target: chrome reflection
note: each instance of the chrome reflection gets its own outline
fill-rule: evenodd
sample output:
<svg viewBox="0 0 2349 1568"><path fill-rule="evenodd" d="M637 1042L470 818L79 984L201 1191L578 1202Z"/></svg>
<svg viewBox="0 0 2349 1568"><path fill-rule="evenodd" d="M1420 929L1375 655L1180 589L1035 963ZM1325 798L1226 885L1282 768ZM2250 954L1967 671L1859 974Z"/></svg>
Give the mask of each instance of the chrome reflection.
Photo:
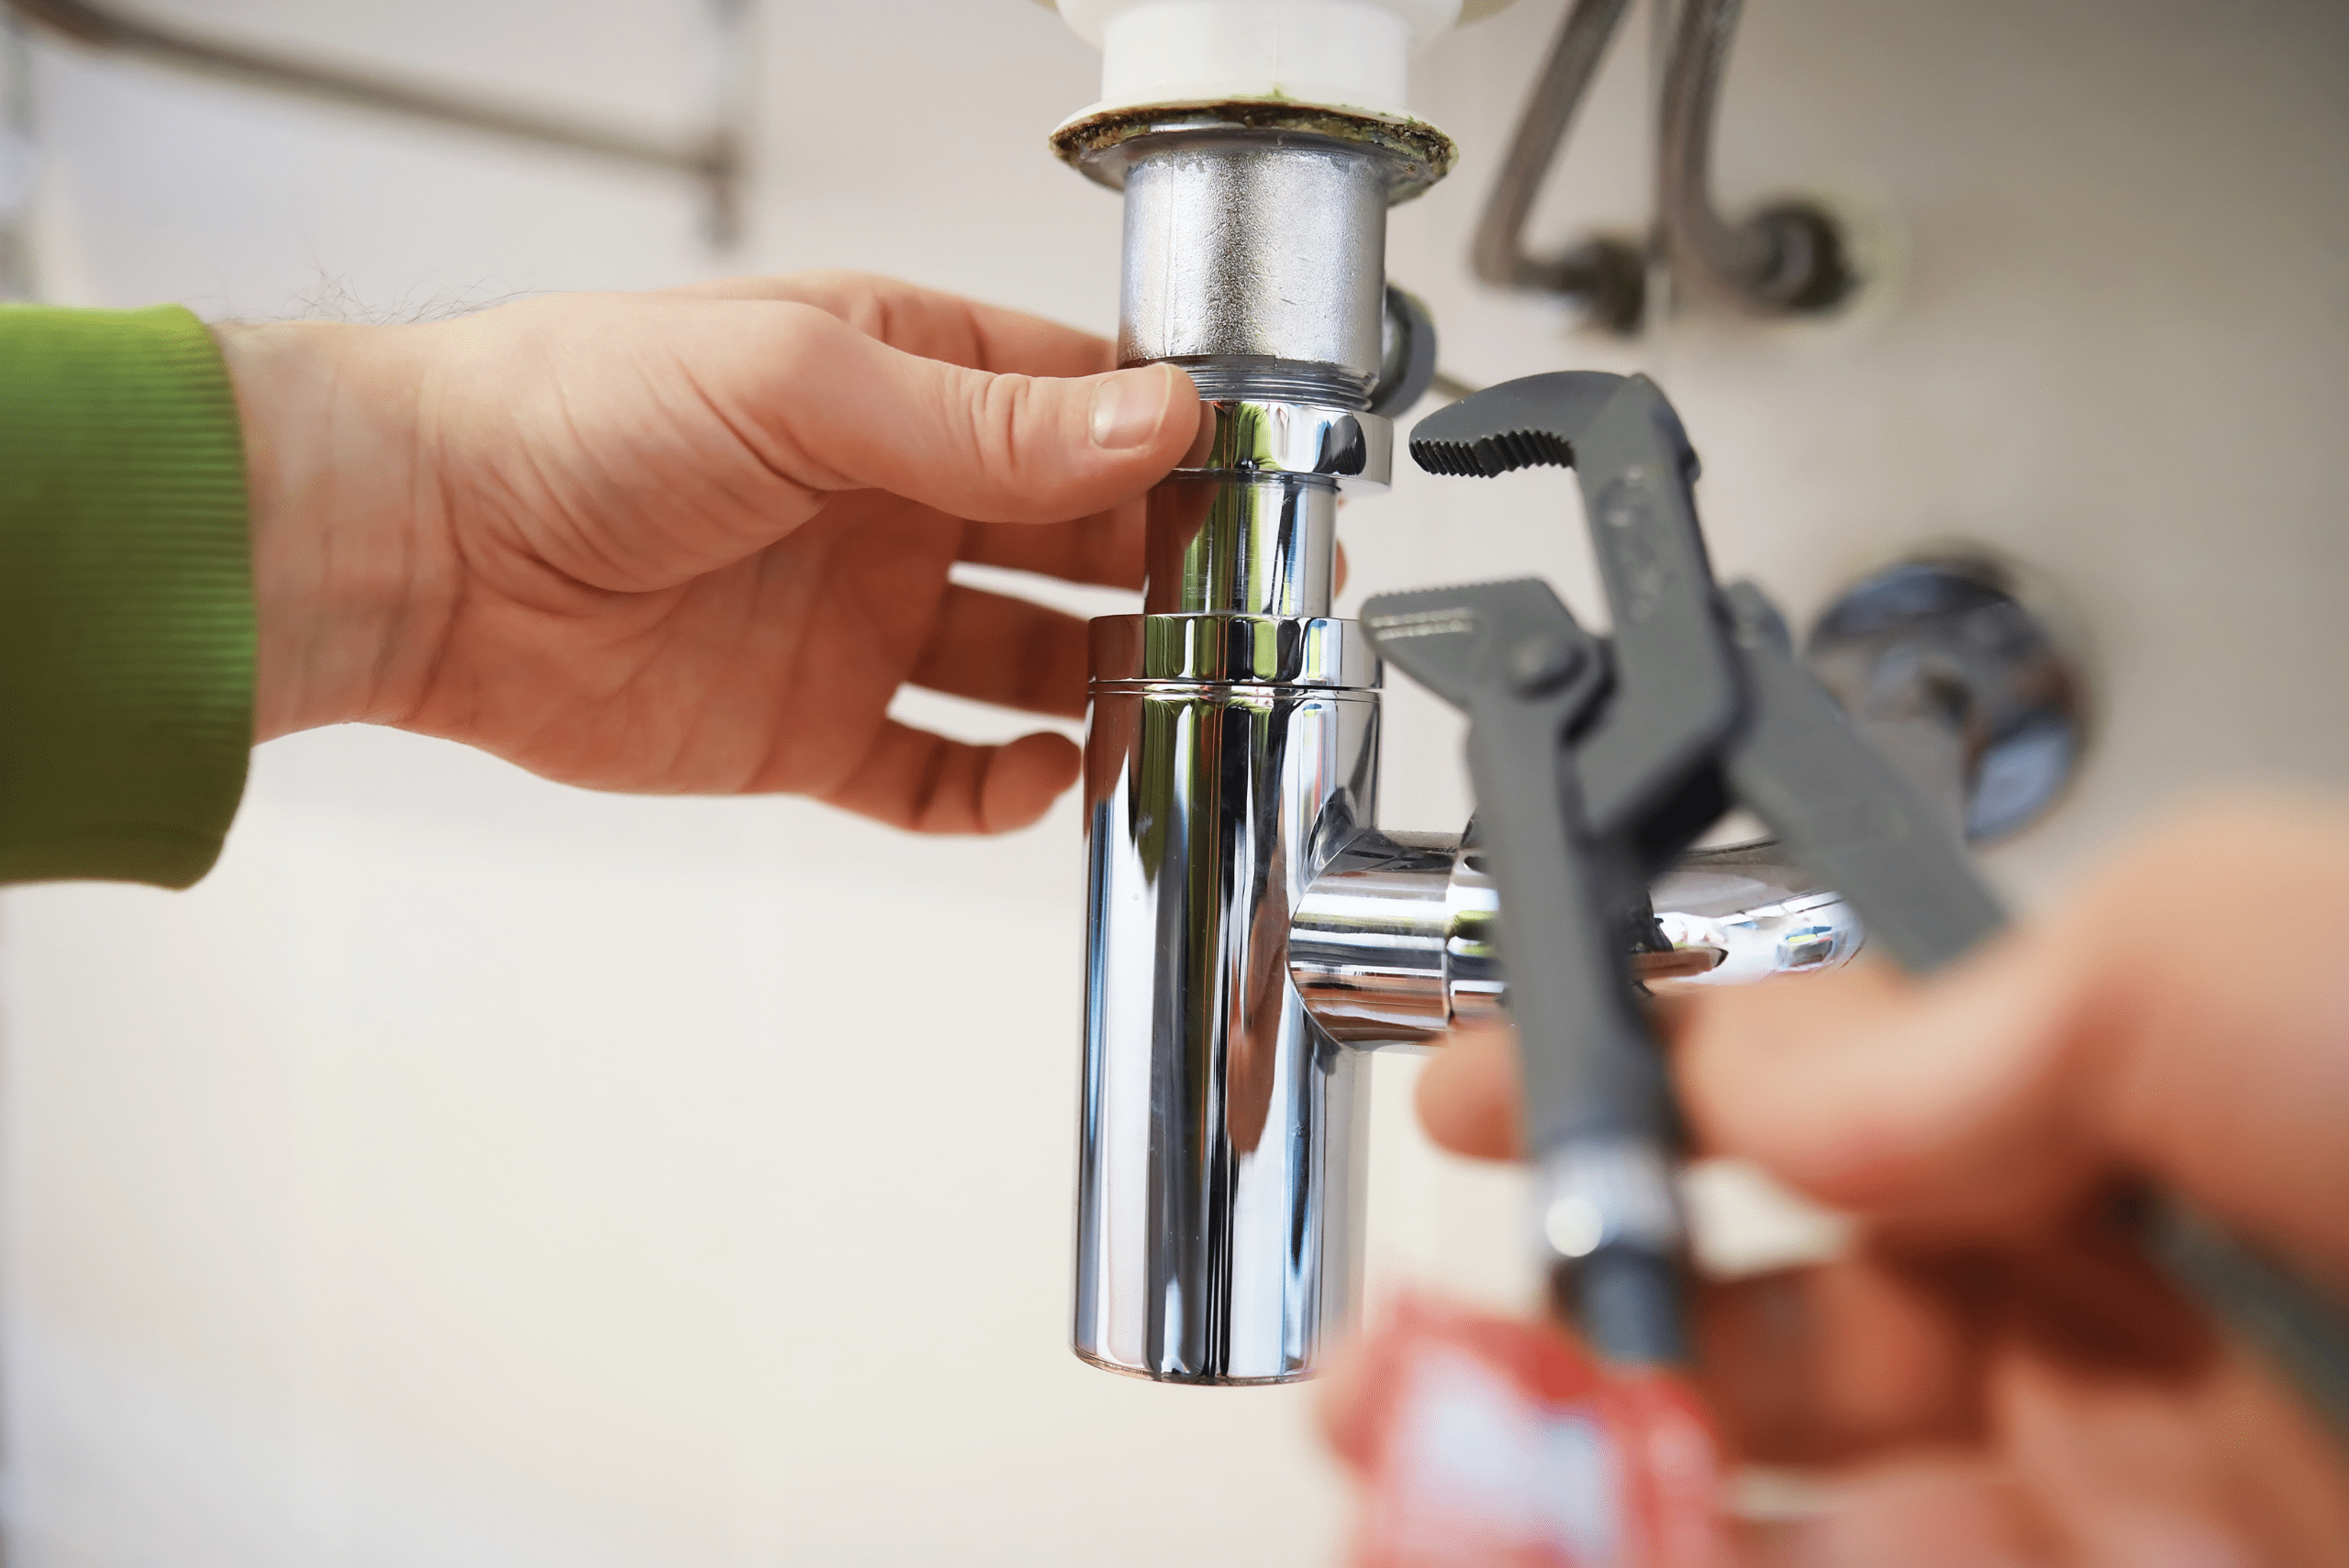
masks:
<svg viewBox="0 0 2349 1568"><path fill-rule="evenodd" d="M1259 398L1209 400L1205 406L1199 441L1177 467L1176 473L1299 475L1333 479L1348 493L1384 491L1391 483L1393 424L1385 417L1346 408Z"/></svg>
<svg viewBox="0 0 2349 1568"><path fill-rule="evenodd" d="M1865 935L1855 914L1842 897L1786 860L1774 843L1756 843L1694 851L1656 881L1650 891L1657 933L1673 951L1719 954L1704 970L1682 975L1644 974L1653 988L1746 984L1781 974L1827 972L1849 962L1862 948Z"/></svg>
<svg viewBox="0 0 2349 1568"><path fill-rule="evenodd" d="M1339 839L1375 809L1377 694L1341 688L1097 682L1087 754L1089 896L1085 1079L1081 1128L1074 1348L1095 1364L1163 1380L1219 1384L1283 1381L1303 1374L1350 1313L1359 1270L1362 1139L1357 1057L1310 1026L1284 962L1291 913Z"/></svg>
<svg viewBox="0 0 2349 1568"><path fill-rule="evenodd" d="M1154 487L1147 498L1145 610L1151 614L1230 614L1311 617L1328 616L1335 563L1336 491L1330 480L1277 475L1177 473Z"/></svg>
<svg viewBox="0 0 2349 1568"><path fill-rule="evenodd" d="M1139 615L1098 617L1088 624L1090 655L1096 681L1226 683L1374 688L1379 682L1383 665L1357 622L1326 618L1222 615Z"/></svg>
<svg viewBox="0 0 2349 1568"><path fill-rule="evenodd" d="M1498 899L1475 851L1451 836L1373 831L1348 842L1306 892L1291 925L1288 964L1291 979L1311 1018L1335 1040L1359 1046L1429 1043L1458 1023L1498 1015L1507 991L1496 938ZM1693 851L1653 885L1654 950L1633 954L1633 972L1653 990L1746 983L1777 974L1830 970L1850 962L1864 936L1853 910L1765 842Z"/></svg>

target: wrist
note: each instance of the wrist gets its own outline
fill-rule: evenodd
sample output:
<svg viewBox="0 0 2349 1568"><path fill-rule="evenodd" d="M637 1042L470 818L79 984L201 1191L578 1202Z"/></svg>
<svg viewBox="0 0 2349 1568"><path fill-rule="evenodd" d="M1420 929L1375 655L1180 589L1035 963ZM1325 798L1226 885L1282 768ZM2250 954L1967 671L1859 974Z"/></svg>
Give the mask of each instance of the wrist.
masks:
<svg viewBox="0 0 2349 1568"><path fill-rule="evenodd" d="M224 324L214 328L237 398L246 452L256 610L255 740L341 721L398 722L419 702L455 603L455 565L437 472L426 460L418 414L425 379L413 348L419 329L322 323Z"/></svg>

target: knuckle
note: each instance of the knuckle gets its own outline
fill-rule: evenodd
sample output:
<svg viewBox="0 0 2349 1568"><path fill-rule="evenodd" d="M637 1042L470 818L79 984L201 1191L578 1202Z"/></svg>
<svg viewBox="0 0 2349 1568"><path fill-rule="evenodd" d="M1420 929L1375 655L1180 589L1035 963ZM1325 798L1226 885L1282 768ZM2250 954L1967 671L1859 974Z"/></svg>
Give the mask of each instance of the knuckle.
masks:
<svg viewBox="0 0 2349 1568"><path fill-rule="evenodd" d="M835 339L845 325L821 307L797 301L775 302L763 316L768 342L766 350L786 363L793 364L822 353Z"/></svg>
<svg viewBox="0 0 2349 1568"><path fill-rule="evenodd" d="M1001 499L1013 499L1022 482L1030 479L1028 428L1038 415L1039 389L1033 378L1023 374L1008 373L981 377L984 383L974 403L974 444L984 477L1001 488Z"/></svg>

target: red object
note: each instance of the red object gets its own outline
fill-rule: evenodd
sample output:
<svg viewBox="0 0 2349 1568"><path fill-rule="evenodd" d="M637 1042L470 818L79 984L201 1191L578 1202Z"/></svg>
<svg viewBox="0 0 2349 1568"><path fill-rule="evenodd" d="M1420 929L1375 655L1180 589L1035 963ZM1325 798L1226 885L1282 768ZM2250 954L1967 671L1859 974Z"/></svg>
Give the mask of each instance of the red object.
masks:
<svg viewBox="0 0 2349 1568"><path fill-rule="evenodd" d="M1365 1345L1366 1388L1339 1439L1364 1478L1364 1509L1353 1568L1725 1568L1731 1562L1722 1520L1719 1441L1693 1391L1665 1373L1603 1367L1557 1328L1406 1297Z"/></svg>

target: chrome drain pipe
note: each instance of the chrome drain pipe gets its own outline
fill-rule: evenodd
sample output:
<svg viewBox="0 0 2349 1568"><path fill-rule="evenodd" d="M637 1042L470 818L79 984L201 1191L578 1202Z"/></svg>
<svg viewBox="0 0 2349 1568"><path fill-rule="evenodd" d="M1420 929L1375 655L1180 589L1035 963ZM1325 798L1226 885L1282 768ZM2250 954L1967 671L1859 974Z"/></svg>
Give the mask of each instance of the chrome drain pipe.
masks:
<svg viewBox="0 0 2349 1568"><path fill-rule="evenodd" d="M1351 1310L1359 1267L1362 1095L1357 1055L1312 1025L1287 973L1290 915L1332 853L1375 817L1379 665L1353 623L1330 619L1339 487L1384 487L1391 462L1391 424L1367 411L1381 363L1385 217L1398 161L1375 144L1176 116L1114 144L1127 195L1120 361L1181 364L1208 399L1201 439L1183 466L1149 496L1144 614L1095 622L1085 793L1089 890L1074 1343L1097 1365L1163 1381L1271 1384L1304 1375Z"/></svg>

